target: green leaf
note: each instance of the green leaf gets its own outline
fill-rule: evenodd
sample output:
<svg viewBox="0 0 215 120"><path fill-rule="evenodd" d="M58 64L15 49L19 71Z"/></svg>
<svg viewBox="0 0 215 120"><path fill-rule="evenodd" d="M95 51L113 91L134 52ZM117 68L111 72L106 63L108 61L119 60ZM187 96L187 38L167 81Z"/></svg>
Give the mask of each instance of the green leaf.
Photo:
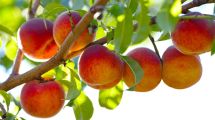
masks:
<svg viewBox="0 0 215 120"><path fill-rule="evenodd" d="M44 7L51 3L56 3L60 4L61 0L40 0L40 4Z"/></svg>
<svg viewBox="0 0 215 120"><path fill-rule="evenodd" d="M123 4L122 3L119 3L115 4L111 4L111 5L107 7L108 13L110 13L115 17L117 17L124 14L125 10L124 12L125 9Z"/></svg>
<svg viewBox="0 0 215 120"><path fill-rule="evenodd" d="M2 41L0 36L0 48L2 45Z"/></svg>
<svg viewBox="0 0 215 120"><path fill-rule="evenodd" d="M4 120L16 120L16 115L15 115L11 113L7 113L6 115L6 119Z"/></svg>
<svg viewBox="0 0 215 120"><path fill-rule="evenodd" d="M58 3L54 2L52 3L50 3L45 6L44 11L42 15L43 15L43 17L47 18L50 17L48 18L52 17L54 19L58 16L56 15L60 15L59 14L67 9L66 7Z"/></svg>
<svg viewBox="0 0 215 120"><path fill-rule="evenodd" d="M170 39L170 33L163 32L159 38L158 41L164 41Z"/></svg>
<svg viewBox="0 0 215 120"><path fill-rule="evenodd" d="M9 59L13 61L15 59L18 48L17 44L15 40L12 39L8 41L5 48L5 54Z"/></svg>
<svg viewBox="0 0 215 120"><path fill-rule="evenodd" d="M95 40L96 38L96 40L101 38L105 36L106 34L103 28L102 27L98 27L96 34Z"/></svg>
<svg viewBox="0 0 215 120"><path fill-rule="evenodd" d="M119 16L118 18L118 22L117 26L115 30L114 37L114 43L116 52L121 53L123 53L129 46L131 42L131 38L133 33L133 29L132 16L130 9L126 8L125 12L124 14Z"/></svg>
<svg viewBox="0 0 215 120"><path fill-rule="evenodd" d="M15 0L1 0L0 8L7 6L10 6L14 4Z"/></svg>
<svg viewBox="0 0 215 120"><path fill-rule="evenodd" d="M64 67L60 66L56 68L55 67L56 79L57 80L62 80L63 79L67 76L67 72L65 71Z"/></svg>
<svg viewBox="0 0 215 120"><path fill-rule="evenodd" d="M127 64L130 68L132 72L133 73L135 78L135 82L129 89L129 90L133 91L138 83L140 83L142 78L144 74L144 72L142 68L139 63L130 57L126 56L121 56L121 57Z"/></svg>
<svg viewBox="0 0 215 120"><path fill-rule="evenodd" d="M117 25L117 21L115 17L113 15L109 14L104 14L104 16L102 20L102 23L104 23L106 27L107 26L112 27L116 27ZM103 30L108 31L106 29Z"/></svg>
<svg viewBox="0 0 215 120"><path fill-rule="evenodd" d="M25 20L23 15L22 14L22 10L19 8L15 6L7 6L9 7L5 7L1 9L0 10L0 25L2 25L7 28L6 32L11 34L14 35L13 31L14 32L18 31L17 30L24 21ZM13 32L9 32L8 30L12 31Z"/></svg>
<svg viewBox="0 0 215 120"><path fill-rule="evenodd" d="M12 66L13 62L14 61L12 61L6 56L2 56L4 57L0 57L0 65L2 65L7 69L8 69Z"/></svg>
<svg viewBox="0 0 215 120"><path fill-rule="evenodd" d="M0 31L8 34L12 36L14 36L14 33L8 28L2 25L0 25Z"/></svg>
<svg viewBox="0 0 215 120"><path fill-rule="evenodd" d="M55 78L56 73L54 69L53 69L49 70L49 71L44 73L44 74L41 75L41 77L46 79L49 78L47 79L51 79Z"/></svg>
<svg viewBox="0 0 215 120"><path fill-rule="evenodd" d="M21 120L27 120L24 118L20 117Z"/></svg>
<svg viewBox="0 0 215 120"><path fill-rule="evenodd" d="M90 120L91 116L92 118L93 112L94 110L93 105L91 101L84 93L85 92L81 92L81 94L74 100L73 109L75 114L76 120Z"/></svg>
<svg viewBox="0 0 215 120"><path fill-rule="evenodd" d="M131 10L132 13L134 13L138 7L138 0L129 0L129 1L128 5L130 10Z"/></svg>
<svg viewBox="0 0 215 120"><path fill-rule="evenodd" d="M142 1L139 1L140 6L140 10L138 12L136 17L137 17L138 26L137 30L134 34L132 40L132 44L137 44L143 42L148 36L151 30L150 25L150 17L148 15L148 11L149 13L147 6L144 4L148 4Z"/></svg>
<svg viewBox="0 0 215 120"><path fill-rule="evenodd" d="M123 83L122 81L118 83L119 84L114 87L109 89L101 90L99 92L99 102L100 106L104 107L108 109L115 109L120 103L122 98L123 92Z"/></svg>
<svg viewBox="0 0 215 120"><path fill-rule="evenodd" d="M156 21L160 27L164 32L171 32L174 28L179 18L179 16L181 13L182 8L181 7L181 0L168 0L163 3L163 5L158 13L156 20Z"/></svg>
<svg viewBox="0 0 215 120"><path fill-rule="evenodd" d="M154 24L149 27L151 27L151 31L160 32L161 30L159 26L157 25L159 24Z"/></svg>
<svg viewBox="0 0 215 120"><path fill-rule="evenodd" d="M7 112L9 110L10 100L11 102L11 97L6 91L0 90L0 94L3 98L5 102L7 107Z"/></svg>
<svg viewBox="0 0 215 120"><path fill-rule="evenodd" d="M65 85L68 89L67 96L66 95L66 100L69 100L77 98L79 96L81 92L81 87L82 89L81 84L81 82L77 80L72 81L62 80L58 80L61 84Z"/></svg>
<svg viewBox="0 0 215 120"><path fill-rule="evenodd" d="M18 115L18 114L22 108L19 100L15 98L14 97L12 94L9 94L11 98L11 100L15 105L16 109L17 107L17 111L16 115Z"/></svg>
<svg viewBox="0 0 215 120"><path fill-rule="evenodd" d="M214 39L212 44L211 55L214 55L215 53L215 39Z"/></svg>

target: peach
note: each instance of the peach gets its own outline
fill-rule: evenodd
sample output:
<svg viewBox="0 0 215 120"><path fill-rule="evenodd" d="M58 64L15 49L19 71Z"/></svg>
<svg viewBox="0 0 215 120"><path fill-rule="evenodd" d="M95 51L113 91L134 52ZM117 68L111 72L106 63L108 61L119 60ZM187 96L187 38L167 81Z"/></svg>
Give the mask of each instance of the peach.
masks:
<svg viewBox="0 0 215 120"><path fill-rule="evenodd" d="M42 83L41 84L38 80L34 80L30 82L25 84L23 88L22 88L20 100L22 108L29 114L33 116L38 117L44 118L51 117L58 113L61 109L63 107L64 103L65 96L63 88L55 81L46 81Z"/></svg>
<svg viewBox="0 0 215 120"><path fill-rule="evenodd" d="M22 49L22 50L27 57L35 61L43 61L47 60L53 56L57 53L58 48L54 40L53 35L52 28L53 30L53 24L51 21L35 18L28 21L21 26L18 32L18 44L20 49Z"/></svg>
<svg viewBox="0 0 215 120"><path fill-rule="evenodd" d="M212 26L213 22L205 19L181 19L176 26L174 31L172 33L172 39L173 43L179 51L185 54L190 55L197 55L210 51L212 47L212 43L214 38L215 33L214 32L213 33L214 29Z"/></svg>
<svg viewBox="0 0 215 120"><path fill-rule="evenodd" d="M75 26L81 19L81 17L78 12L74 12L66 11L62 13L57 17L57 18L54 23L53 31L54 35L54 38L58 46L62 46L61 45L67 36L73 29ZM93 41L95 34L96 33L90 33L88 29L85 29L83 33L81 33L81 34L74 43L71 47L69 53L79 50L83 48L91 42Z"/></svg>
<svg viewBox="0 0 215 120"><path fill-rule="evenodd" d="M95 45L88 47L82 54L79 61L79 74L83 81L90 86L97 89L105 89L110 88L114 86L121 80L123 72L123 61L114 53L109 50L105 47L101 45Z"/></svg>
<svg viewBox="0 0 215 120"><path fill-rule="evenodd" d="M180 89L188 88L196 83L200 80L202 73L202 68L199 56L194 56L186 55L178 51L174 46L170 46L164 53L162 57L163 63L163 70L162 75L164 83L173 88Z"/></svg>
<svg viewBox="0 0 215 120"><path fill-rule="evenodd" d="M149 91L153 89L160 83L161 79L162 69L162 65L160 59L157 55L156 53L151 50L150 49L141 47L142 48L137 48L133 50L132 50L126 55L132 58L138 62L142 68L144 72L144 75L141 80L140 83L137 84L134 91L143 92ZM123 79L127 86L130 87L135 84L135 78L129 66L126 63L123 76Z"/></svg>

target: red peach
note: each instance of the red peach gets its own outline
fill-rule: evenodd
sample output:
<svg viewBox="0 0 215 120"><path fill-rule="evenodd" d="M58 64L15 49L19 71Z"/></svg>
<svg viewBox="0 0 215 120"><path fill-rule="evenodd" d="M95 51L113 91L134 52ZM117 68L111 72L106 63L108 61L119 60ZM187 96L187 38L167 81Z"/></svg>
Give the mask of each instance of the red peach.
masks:
<svg viewBox="0 0 215 120"><path fill-rule="evenodd" d="M53 31L54 35L54 38L58 46L62 46L61 45L67 36L73 29L78 23L81 19L81 17L78 12L73 12L67 11L62 13L57 17L57 18L54 23ZM71 47L69 53L79 50L83 48L91 42L93 41L95 35L94 33L90 33L88 29L85 29L83 33L81 33L81 34L74 43Z"/></svg>
<svg viewBox="0 0 215 120"><path fill-rule="evenodd" d="M180 89L188 88L196 83L200 80L202 73L202 68L199 56L195 56L187 55L183 54L177 50L174 46L170 46L164 53L162 57L163 63L163 70L162 75L164 83L173 88Z"/></svg>
<svg viewBox="0 0 215 120"><path fill-rule="evenodd" d="M53 35L52 28L53 30L53 25L51 21L36 18L28 21L21 26L18 32L18 43L19 47L23 50L24 54L29 58L36 61L43 61L47 60L57 53L58 48L54 40Z"/></svg>
<svg viewBox="0 0 215 120"><path fill-rule="evenodd" d="M160 83L161 79L162 67L160 59L157 55L156 53L151 50L147 48L136 48L128 53L127 56L128 56L132 58L138 62L142 68L144 72L144 75L141 80L139 84L136 85L135 90L135 91L144 92L149 91L153 89ZM123 79L127 86L130 87L135 84L135 78L129 66L126 63L123 76Z"/></svg>
<svg viewBox="0 0 215 120"><path fill-rule="evenodd" d="M212 43L214 38L215 33L213 32L214 30L213 26L211 21L204 19L182 19L184 20L180 20L176 26L174 31L172 33L172 39L173 43L178 50L183 53L189 55L196 55L210 51L212 47Z"/></svg>
<svg viewBox="0 0 215 120"><path fill-rule="evenodd" d="M42 83L41 84L38 80L34 80L30 82L25 84L23 88L22 88L20 101L21 103L22 108L29 114L33 116L38 117L44 118L51 117L58 113L61 109L63 107L64 103L65 96L63 88L55 81L49 81Z"/></svg>
<svg viewBox="0 0 215 120"><path fill-rule="evenodd" d="M79 61L79 74L85 83L94 88L99 89L105 89L110 88L114 86L121 80L123 72L123 61L114 53L110 51L105 47L101 45L95 45L88 47L82 54Z"/></svg>

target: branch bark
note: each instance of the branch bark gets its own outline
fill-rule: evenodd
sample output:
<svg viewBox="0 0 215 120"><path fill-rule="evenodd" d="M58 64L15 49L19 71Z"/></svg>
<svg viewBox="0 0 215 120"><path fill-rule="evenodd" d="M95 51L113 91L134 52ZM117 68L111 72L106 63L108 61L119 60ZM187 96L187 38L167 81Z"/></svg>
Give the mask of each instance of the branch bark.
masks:
<svg viewBox="0 0 215 120"><path fill-rule="evenodd" d="M21 49L18 49L15 61L13 67L12 72L10 76L11 77L15 75L18 75L19 74L19 70L21 63L21 62L23 58L23 53ZM33 0L30 0L30 1L29 5L30 3L28 10L28 20L32 19L32 17L33 19L35 15L38 7L39 7L40 1L41 0L34 0L34 3Z"/></svg>
<svg viewBox="0 0 215 120"><path fill-rule="evenodd" d="M188 3L184 5L183 5L182 9L182 13L186 13L185 14L187 13L189 9L200 6L204 4L211 3L215 3L215 0L193 0L193 1Z"/></svg>
<svg viewBox="0 0 215 120"><path fill-rule="evenodd" d="M32 1L33 0L30 0L30 3L28 11L28 19L30 19L34 18L35 15L38 7L39 7L40 3L40 0L34 0L34 4Z"/></svg>

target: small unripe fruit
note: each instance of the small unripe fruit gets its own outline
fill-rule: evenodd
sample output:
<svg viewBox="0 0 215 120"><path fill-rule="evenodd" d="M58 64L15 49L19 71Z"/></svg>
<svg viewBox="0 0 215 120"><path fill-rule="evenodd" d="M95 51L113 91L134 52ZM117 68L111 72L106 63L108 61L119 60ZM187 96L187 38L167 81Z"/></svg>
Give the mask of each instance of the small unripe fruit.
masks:
<svg viewBox="0 0 215 120"><path fill-rule="evenodd" d="M170 46L164 53L162 57L163 63L163 70L162 75L164 83L173 88L180 89L188 88L196 83L200 80L202 73L202 68L199 56L195 56L187 55L183 54L177 50L174 46Z"/></svg>
<svg viewBox="0 0 215 120"><path fill-rule="evenodd" d="M147 48L136 48L128 53L127 56L131 57L132 58L137 61L140 65L144 72L144 76L142 78L140 83L136 85L135 90L136 91L142 92L146 92L151 90L155 88L160 82L161 81L162 67L160 59L157 55L156 53L151 50ZM130 87L135 84L135 78L129 66L126 63L123 76L123 79L127 86Z"/></svg>
<svg viewBox="0 0 215 120"><path fill-rule="evenodd" d="M43 61L47 60L57 53L58 48L54 40L53 35L53 25L51 21L35 18L28 21L21 26L18 32L18 44L20 49L22 49L22 50L27 57L35 61Z"/></svg>
<svg viewBox="0 0 215 120"><path fill-rule="evenodd" d="M85 83L94 88L99 89L105 89L110 88L114 86L121 80L123 72L123 61L114 53L109 50L105 47L101 45L95 45L88 47L82 54L79 61L79 74Z"/></svg>
<svg viewBox="0 0 215 120"><path fill-rule="evenodd" d="M62 13L55 19L53 30L54 38L58 46L62 46L61 45L64 41L69 33L71 32L81 19L80 13L76 12L67 11ZM76 40L72 46L71 47L69 53L79 50L83 48L91 42L93 41L95 34L96 33L90 33L87 28L86 28Z"/></svg>
<svg viewBox="0 0 215 120"><path fill-rule="evenodd" d="M215 33L213 32L215 28L213 26L214 23L211 21L204 19L181 19L176 26L174 31L172 33L172 39L173 43L178 50L183 53L189 55L196 55L210 51L212 47L212 43L215 37Z"/></svg>
<svg viewBox="0 0 215 120"><path fill-rule="evenodd" d="M41 83L38 80L34 80L30 82L25 84L23 88L22 88L20 100L22 108L29 114L36 117L45 118L51 117L58 113L61 109L63 107L64 103L65 96L63 88L57 82L53 81L49 81Z"/></svg>

